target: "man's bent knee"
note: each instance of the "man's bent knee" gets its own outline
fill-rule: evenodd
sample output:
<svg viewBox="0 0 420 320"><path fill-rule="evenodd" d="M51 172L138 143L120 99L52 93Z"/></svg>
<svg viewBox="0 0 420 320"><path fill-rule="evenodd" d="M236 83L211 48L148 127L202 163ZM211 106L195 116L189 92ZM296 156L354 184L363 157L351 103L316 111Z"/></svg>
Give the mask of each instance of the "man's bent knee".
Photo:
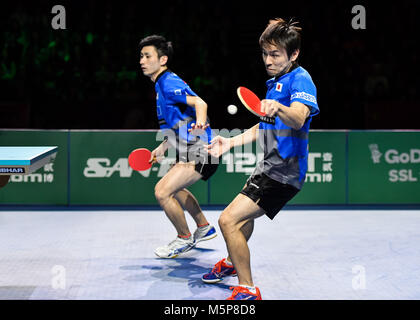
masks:
<svg viewBox="0 0 420 320"><path fill-rule="evenodd" d="M165 203L171 196L171 194L165 190L166 189L158 186L156 186L155 189L155 196L156 200L160 203Z"/></svg>
<svg viewBox="0 0 420 320"><path fill-rule="evenodd" d="M222 232L229 231L231 231L234 227L234 222L231 216L225 212L223 212L219 218L218 221L219 227L221 228Z"/></svg>

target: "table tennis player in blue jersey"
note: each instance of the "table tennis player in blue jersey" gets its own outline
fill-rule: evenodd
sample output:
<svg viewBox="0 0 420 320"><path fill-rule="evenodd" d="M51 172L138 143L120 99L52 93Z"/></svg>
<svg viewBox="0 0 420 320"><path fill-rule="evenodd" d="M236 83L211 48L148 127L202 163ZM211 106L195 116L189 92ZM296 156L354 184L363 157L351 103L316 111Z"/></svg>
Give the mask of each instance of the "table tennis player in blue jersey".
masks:
<svg viewBox="0 0 420 320"><path fill-rule="evenodd" d="M151 35L141 40L139 45L140 53L140 66L144 75L150 78L155 84L157 103L157 114L160 130L167 136L164 140L156 149L152 151L151 162L158 161L163 158L168 148L173 147L176 152L176 163L155 186L155 197L176 230L177 238L168 244L155 249L155 254L161 258L174 258L194 247L198 242L214 238L217 234L215 228L209 224L196 199L191 192L185 189L201 179L206 181L217 169L219 161L208 154L206 147L212 138L207 113L207 105L179 76L172 72L168 68L173 52L172 44L163 37L158 35ZM197 225L195 232L191 235L184 213L184 209L189 212Z"/></svg>
<svg viewBox="0 0 420 320"><path fill-rule="evenodd" d="M226 152L231 148L258 140L264 152L264 158L258 162L254 171L244 187L232 202L225 208L218 221L227 246L228 256L217 263L209 273L203 275L202 280L207 283L216 283L228 276L238 276L238 286L234 287L232 295L227 299L236 300L261 299L261 291L254 285L251 273L249 248L247 242L252 235L255 219L265 214L272 220L286 203L294 197L303 186L307 169L309 127L313 116L319 113L316 96L316 88L308 72L297 64L297 59L300 52L301 28L291 21L287 22L280 18L270 21L259 40L264 64L271 79L267 81L267 98L261 101L261 109L269 117L275 117L275 124L260 122L240 135L231 138L215 137L208 147L209 153L216 157Z"/></svg>

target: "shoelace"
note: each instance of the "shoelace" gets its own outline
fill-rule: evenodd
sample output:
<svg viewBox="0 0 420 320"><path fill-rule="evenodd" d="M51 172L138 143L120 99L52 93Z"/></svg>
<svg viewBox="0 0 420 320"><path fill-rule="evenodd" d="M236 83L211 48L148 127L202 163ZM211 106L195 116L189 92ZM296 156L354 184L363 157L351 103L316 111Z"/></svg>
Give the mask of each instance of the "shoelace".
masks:
<svg viewBox="0 0 420 320"><path fill-rule="evenodd" d="M178 239L176 239L174 240L168 244L168 248L172 248L177 242Z"/></svg>
<svg viewBox="0 0 420 320"><path fill-rule="evenodd" d="M195 236L199 236L203 235L208 232L208 229L209 225L205 225L207 226L198 227L194 233Z"/></svg>
<svg viewBox="0 0 420 320"><path fill-rule="evenodd" d="M175 248L175 245L179 243L179 244L183 244L184 242L183 240L178 237L177 238L168 244L168 246L171 250L174 246Z"/></svg>
<svg viewBox="0 0 420 320"><path fill-rule="evenodd" d="M221 260L217 263L215 265L213 269L212 270L213 273L215 273L219 274L221 271L223 260L223 259Z"/></svg>
<svg viewBox="0 0 420 320"><path fill-rule="evenodd" d="M237 286L235 287L229 287L230 290L233 290L232 295L226 300L234 300L235 296L239 293L248 291L247 289L242 287Z"/></svg>

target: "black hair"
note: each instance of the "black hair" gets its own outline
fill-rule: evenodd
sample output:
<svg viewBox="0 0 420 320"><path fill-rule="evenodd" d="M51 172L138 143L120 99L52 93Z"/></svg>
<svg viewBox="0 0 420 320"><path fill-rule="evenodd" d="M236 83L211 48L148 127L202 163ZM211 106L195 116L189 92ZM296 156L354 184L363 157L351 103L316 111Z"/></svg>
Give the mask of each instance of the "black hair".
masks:
<svg viewBox="0 0 420 320"><path fill-rule="evenodd" d="M296 22L291 19L287 22L281 18L277 18L273 20L269 20L269 23L264 31L260 37L259 42L260 46L262 47L267 44L274 45L285 49L287 53L289 59L296 50L300 50L301 42L301 36L300 31L303 29L297 26L298 22Z"/></svg>
<svg viewBox="0 0 420 320"><path fill-rule="evenodd" d="M163 56L167 56L168 60L167 65L171 61L173 54L173 47L171 42L166 40L166 38L162 36L158 35L151 35L142 39L139 44L139 50L141 51L143 47L148 46L153 46L156 48L158 55L159 58Z"/></svg>

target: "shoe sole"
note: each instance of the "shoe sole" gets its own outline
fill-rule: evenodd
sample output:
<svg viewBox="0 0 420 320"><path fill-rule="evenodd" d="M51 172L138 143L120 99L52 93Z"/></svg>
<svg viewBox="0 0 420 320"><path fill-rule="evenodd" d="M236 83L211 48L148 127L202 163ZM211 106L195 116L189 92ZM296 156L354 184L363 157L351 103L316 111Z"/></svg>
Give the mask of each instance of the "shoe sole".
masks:
<svg viewBox="0 0 420 320"><path fill-rule="evenodd" d="M227 277L236 277L237 275L238 274L234 274L232 275L226 276L222 278L218 279L211 280L207 280L202 278L201 280L205 283L212 284L217 283L222 281Z"/></svg>
<svg viewBox="0 0 420 320"><path fill-rule="evenodd" d="M172 259L178 257L179 254L175 255L169 257L161 256L154 252L155 254L158 258L167 259Z"/></svg>
<svg viewBox="0 0 420 320"><path fill-rule="evenodd" d="M228 300L243 301L251 301L262 300L262 298L258 297L255 299L236 299L238 300L234 299L225 299Z"/></svg>

